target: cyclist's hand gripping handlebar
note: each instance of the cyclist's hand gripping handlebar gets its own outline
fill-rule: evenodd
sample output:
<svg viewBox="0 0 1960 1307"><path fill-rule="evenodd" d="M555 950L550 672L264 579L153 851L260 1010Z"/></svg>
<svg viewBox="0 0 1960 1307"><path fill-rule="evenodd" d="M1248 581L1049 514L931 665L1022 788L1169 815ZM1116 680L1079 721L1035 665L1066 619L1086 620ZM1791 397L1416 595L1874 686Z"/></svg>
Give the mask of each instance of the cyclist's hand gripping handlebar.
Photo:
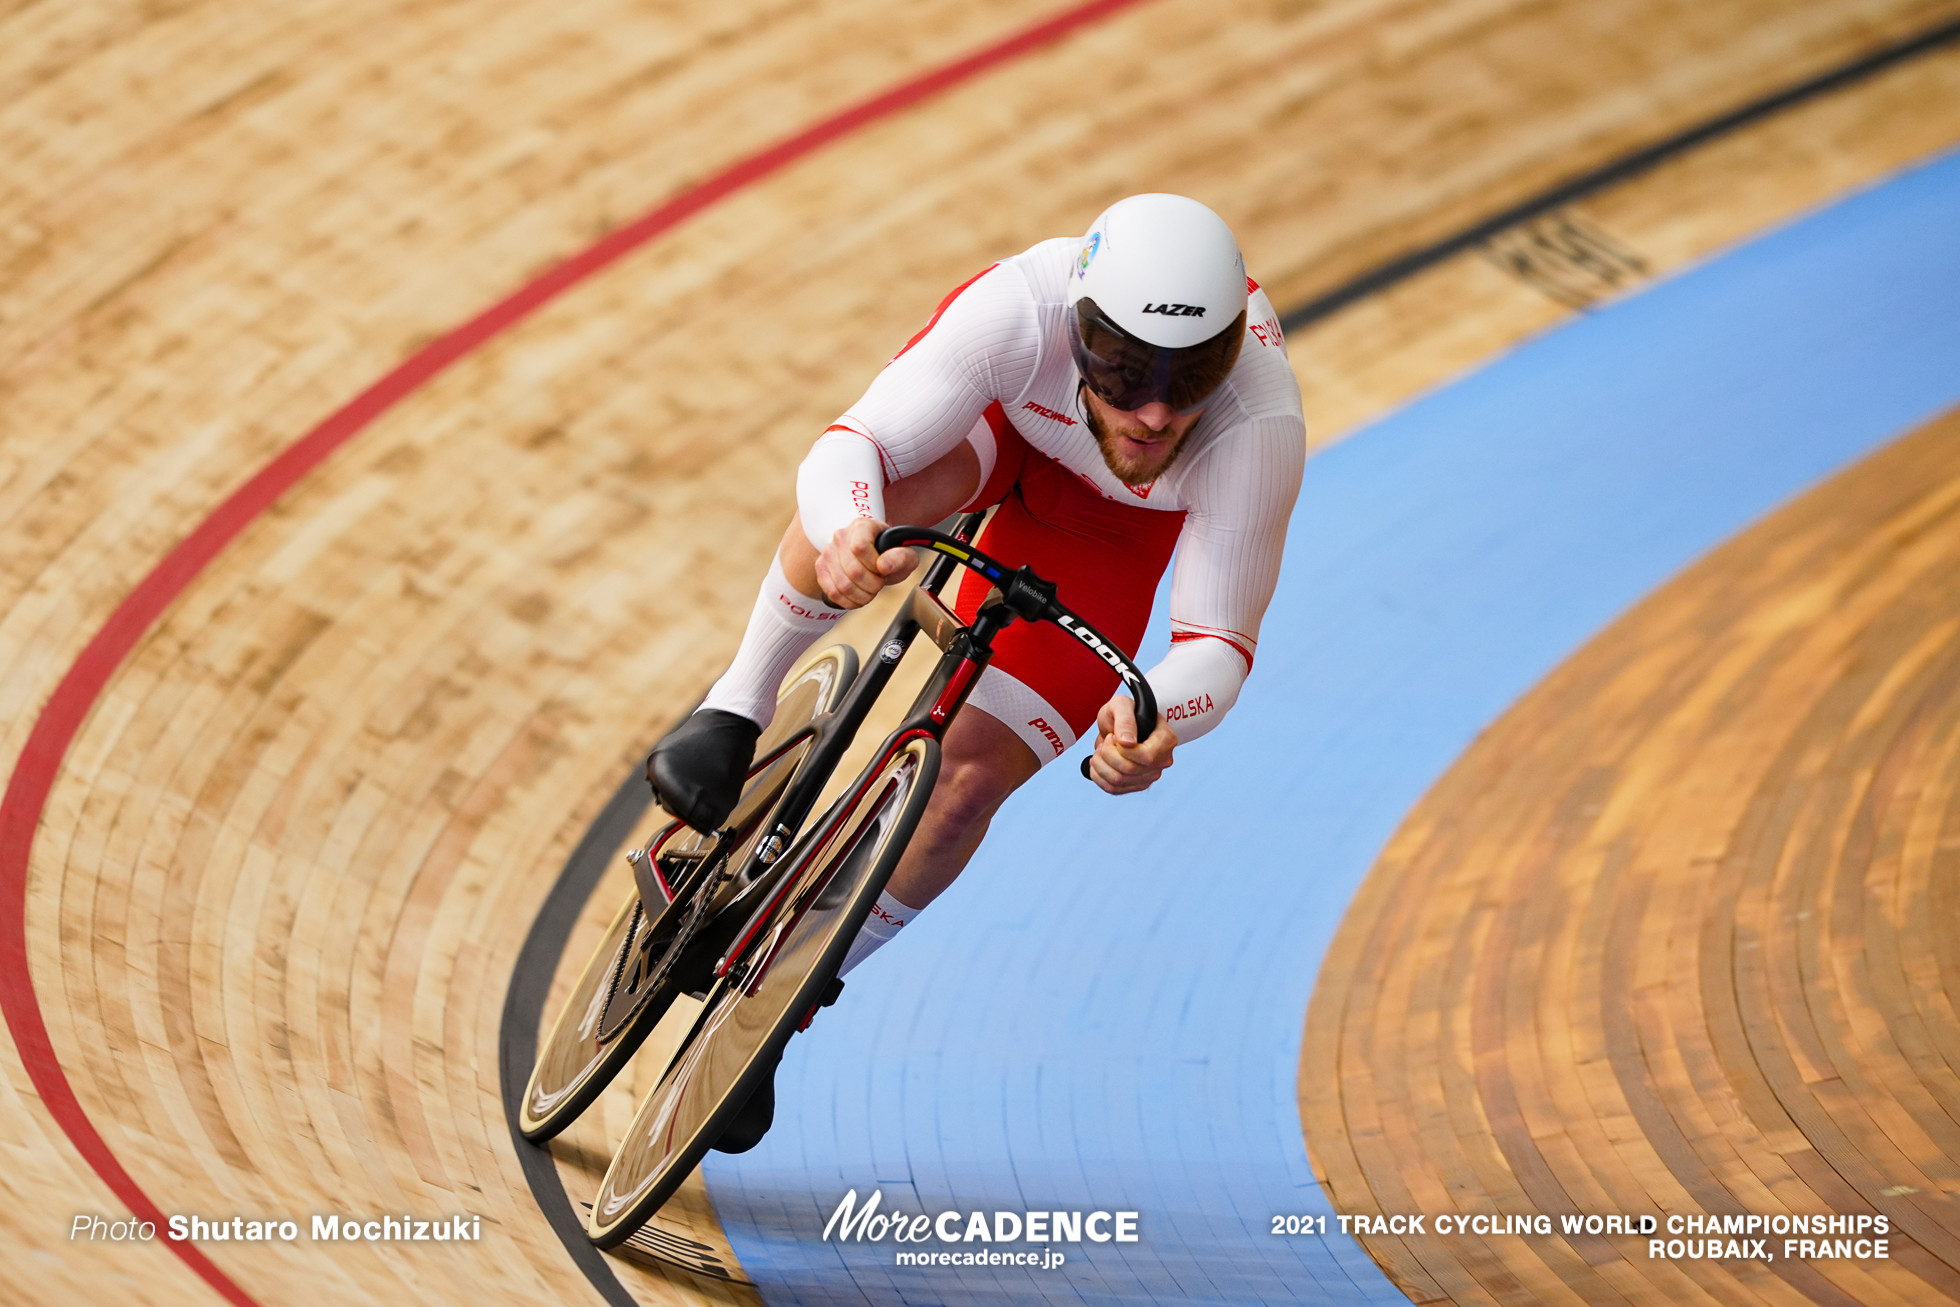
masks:
<svg viewBox="0 0 1960 1307"><path fill-rule="evenodd" d="M1156 731L1158 711L1153 692L1139 667L1112 641L1106 638L1055 599L1055 584L1043 580L1027 566L1011 570L969 544L928 527L893 526L880 533L875 544L879 552L906 546L919 547L941 554L989 579L1000 591L1004 602L1016 615L1030 621L1047 620L1061 627L1114 669L1135 700L1138 740L1146 739ZM1082 763L1083 776L1089 777L1087 758Z"/></svg>

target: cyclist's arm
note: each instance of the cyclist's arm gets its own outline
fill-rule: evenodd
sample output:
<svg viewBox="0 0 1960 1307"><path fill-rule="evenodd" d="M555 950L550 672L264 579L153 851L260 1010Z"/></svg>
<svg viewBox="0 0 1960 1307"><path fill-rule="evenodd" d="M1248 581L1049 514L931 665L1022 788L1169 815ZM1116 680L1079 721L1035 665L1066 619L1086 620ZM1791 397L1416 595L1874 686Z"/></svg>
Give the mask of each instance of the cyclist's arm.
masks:
<svg viewBox="0 0 1960 1307"><path fill-rule="evenodd" d="M1193 503L1180 536L1170 599L1172 646L1166 657L1147 673L1165 719L1183 744L1212 730L1231 708L1255 657L1259 627L1276 585L1286 533L1304 468L1305 431L1302 419L1287 415L1253 419L1205 452L1203 464L1193 470Z"/></svg>
<svg viewBox="0 0 1960 1307"><path fill-rule="evenodd" d="M880 372L862 398L820 437L798 470L798 504L805 535L821 551L836 531L858 517L885 522L884 487L923 469L959 446L990 402L1019 395L1031 382L1039 350L1039 328L1032 294L1019 268L1001 263L950 295L928 326Z"/></svg>

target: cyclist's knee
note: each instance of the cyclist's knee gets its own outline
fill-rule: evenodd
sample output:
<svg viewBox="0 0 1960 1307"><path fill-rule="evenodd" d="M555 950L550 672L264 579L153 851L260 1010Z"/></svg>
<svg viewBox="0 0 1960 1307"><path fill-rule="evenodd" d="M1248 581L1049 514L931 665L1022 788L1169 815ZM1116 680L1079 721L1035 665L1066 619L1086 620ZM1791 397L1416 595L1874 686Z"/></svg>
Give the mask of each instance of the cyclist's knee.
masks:
<svg viewBox="0 0 1960 1307"><path fill-rule="evenodd" d="M818 551L810 542L804 532L799 513L793 515L779 546L777 557L785 578L801 595L818 596L822 594L816 571Z"/></svg>
<svg viewBox="0 0 1960 1307"><path fill-rule="evenodd" d="M934 798L944 797L947 816L966 826L990 817L1003 800L1036 772L1040 765L1025 743L1013 732L985 712L969 709L956 719L943 744L940 776Z"/></svg>
<svg viewBox="0 0 1960 1307"><path fill-rule="evenodd" d="M1009 774L983 757L942 761L941 773L934 795L935 804L941 808L942 818L950 825L962 829L989 818L1018 783Z"/></svg>

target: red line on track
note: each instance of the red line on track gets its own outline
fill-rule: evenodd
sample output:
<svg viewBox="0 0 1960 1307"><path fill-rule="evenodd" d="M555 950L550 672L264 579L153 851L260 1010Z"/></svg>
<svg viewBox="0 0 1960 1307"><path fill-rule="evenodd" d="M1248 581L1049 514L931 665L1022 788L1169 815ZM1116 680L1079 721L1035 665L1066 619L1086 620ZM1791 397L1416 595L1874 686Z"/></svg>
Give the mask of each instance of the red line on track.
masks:
<svg viewBox="0 0 1960 1307"><path fill-rule="evenodd" d="M335 450L455 362L656 236L833 141L1143 0L1092 0L836 114L702 181L560 264L424 347L297 440L230 495L129 593L63 676L33 727L0 805L0 1007L37 1094L78 1151L136 1218L167 1228L161 1211L120 1164L83 1110L53 1050L29 971L25 928L26 892L32 841L66 752L111 677L168 606L256 517ZM166 1245L227 1301L243 1307L260 1306L191 1243L166 1240Z"/></svg>

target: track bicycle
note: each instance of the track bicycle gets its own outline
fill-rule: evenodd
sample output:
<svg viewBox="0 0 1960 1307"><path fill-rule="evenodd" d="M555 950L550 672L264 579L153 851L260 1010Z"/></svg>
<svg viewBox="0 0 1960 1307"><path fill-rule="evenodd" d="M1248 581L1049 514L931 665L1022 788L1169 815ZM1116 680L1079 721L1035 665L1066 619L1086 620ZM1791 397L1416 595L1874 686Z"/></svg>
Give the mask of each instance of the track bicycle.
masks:
<svg viewBox="0 0 1960 1307"><path fill-rule="evenodd" d="M723 829L705 834L674 821L627 855L636 890L615 914L543 1041L519 1108L519 1131L533 1144L548 1141L581 1115L627 1063L681 994L705 998L715 979L714 969L755 900L781 880L782 858L912 638L907 634L896 656L880 660L863 686L856 651L842 645L828 648L783 687L769 727L759 739L741 797ZM942 556L919 587L934 593L954 574L957 564ZM953 540L969 540L983 517L976 513L958 521ZM899 633L896 623L883 645Z"/></svg>
<svg viewBox="0 0 1960 1307"><path fill-rule="evenodd" d="M658 1083L644 1098L593 1202L587 1234L602 1249L625 1242L665 1203L773 1070L785 1046L842 989L835 973L908 844L936 783L941 741L991 657L995 636L1015 620L1054 621L1112 667L1135 698L1140 739L1155 730L1157 706L1142 673L1122 650L1056 600L1056 587L1025 567L1011 570L969 544L982 518L961 517L952 534L904 525L880 533L877 550L920 546L936 556L881 640L876 657L860 670L850 649L829 649L785 688L729 827L708 836L673 824L632 855L636 890L595 951L544 1046L520 1111L527 1138L547 1139L593 1100L680 993L697 994L703 1005ZM850 787L805 829L810 810L906 651L923 632L942 656L905 718ZM970 624L963 622L938 596L960 566L977 571L995 585Z"/></svg>

